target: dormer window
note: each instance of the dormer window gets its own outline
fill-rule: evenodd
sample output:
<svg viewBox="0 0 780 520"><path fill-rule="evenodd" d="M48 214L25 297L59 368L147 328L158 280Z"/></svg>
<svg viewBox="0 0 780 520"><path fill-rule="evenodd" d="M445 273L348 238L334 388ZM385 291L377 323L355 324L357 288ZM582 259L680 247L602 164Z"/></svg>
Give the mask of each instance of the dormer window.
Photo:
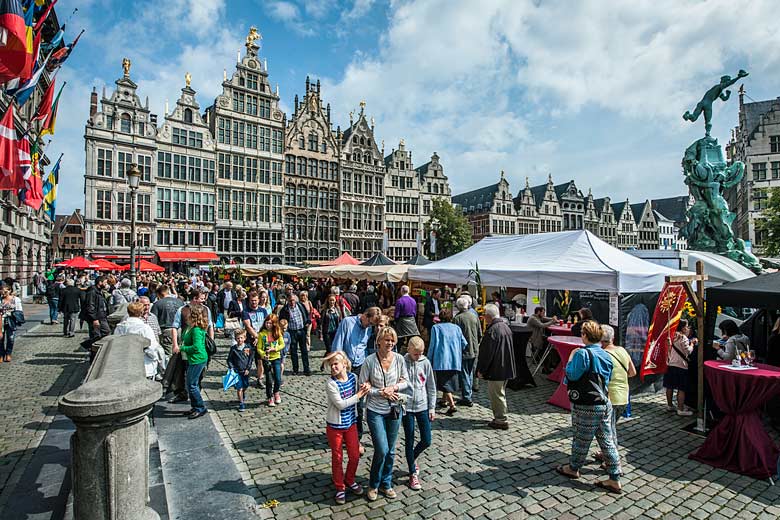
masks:
<svg viewBox="0 0 780 520"><path fill-rule="evenodd" d="M184 110L184 122L187 123L192 123L193 121L193 114L191 109L188 108Z"/></svg>
<svg viewBox="0 0 780 520"><path fill-rule="evenodd" d="M129 115L125 113L126 114L122 114L120 122L120 131L124 133L128 133L128 134L132 133L132 128L131 119Z"/></svg>

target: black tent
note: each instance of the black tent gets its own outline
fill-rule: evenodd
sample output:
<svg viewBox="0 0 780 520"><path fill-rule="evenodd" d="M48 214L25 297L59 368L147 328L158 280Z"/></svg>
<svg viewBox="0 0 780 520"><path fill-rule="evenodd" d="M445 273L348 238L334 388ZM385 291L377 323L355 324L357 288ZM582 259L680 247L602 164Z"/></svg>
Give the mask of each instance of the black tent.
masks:
<svg viewBox="0 0 780 520"><path fill-rule="evenodd" d="M382 252L379 252L364 262L359 265L372 266L395 265L397 264L389 258Z"/></svg>
<svg viewBox="0 0 780 520"><path fill-rule="evenodd" d="M428 258L421 254L417 254L407 261L405 264L410 265L425 265L430 263L432 262Z"/></svg>
<svg viewBox="0 0 780 520"><path fill-rule="evenodd" d="M780 309L780 272L762 275L706 289L706 297L708 308L715 309L720 306L776 309Z"/></svg>

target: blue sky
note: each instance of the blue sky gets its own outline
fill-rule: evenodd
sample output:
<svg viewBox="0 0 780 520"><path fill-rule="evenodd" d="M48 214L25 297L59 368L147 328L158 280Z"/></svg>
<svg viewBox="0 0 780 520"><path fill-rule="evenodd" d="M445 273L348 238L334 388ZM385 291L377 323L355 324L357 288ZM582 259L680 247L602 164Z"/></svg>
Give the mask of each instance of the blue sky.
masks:
<svg viewBox="0 0 780 520"><path fill-rule="evenodd" d="M210 105L221 90L222 70L231 71L250 25L258 27L263 36L261 56L268 60L271 84L279 83L282 105L289 115L294 94L302 94L306 75L321 79L323 99L332 104L334 120L344 128L349 124L348 112L365 99L367 113L376 119L377 141L385 141L387 154L403 137L416 165L426 162L434 151L440 155L454 194L496 182L504 169L515 193L529 176L532 185L545 182L549 172L558 183L574 179L583 192L635 202L685 193L679 164L683 150L703 133L703 120L691 125L680 118L720 76L745 68L751 75L743 80L749 97L758 100L780 97L780 33L770 21L776 19L776 5L771 0L746 2L658 0L618 1L472 0L173 0L161 1L60 0L57 9L61 22L69 19L67 41L85 27L86 32L58 77L68 81L61 103L56 132L47 151L53 158L64 152L57 213L65 213L83 205L84 133L92 87L112 89L125 55L133 61L131 76L161 121L166 98L173 106L189 70L202 109ZM737 122L738 98L736 88L730 101L716 105L713 134L724 145Z"/></svg>

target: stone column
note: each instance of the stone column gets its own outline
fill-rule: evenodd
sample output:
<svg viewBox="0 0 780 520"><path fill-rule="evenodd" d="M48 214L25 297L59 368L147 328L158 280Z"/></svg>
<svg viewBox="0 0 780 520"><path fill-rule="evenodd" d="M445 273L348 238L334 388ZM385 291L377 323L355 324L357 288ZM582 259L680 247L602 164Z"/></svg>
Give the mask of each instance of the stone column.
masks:
<svg viewBox="0 0 780 520"><path fill-rule="evenodd" d="M83 384L60 399L59 410L75 422L76 430L71 439L72 481L74 500L74 514L76 519L102 520L159 520L159 515L148 506L149 472L149 424L147 418L154 404L161 396L161 384L146 379L143 363L143 350L150 342L138 335L110 336L101 340L101 347Z"/></svg>

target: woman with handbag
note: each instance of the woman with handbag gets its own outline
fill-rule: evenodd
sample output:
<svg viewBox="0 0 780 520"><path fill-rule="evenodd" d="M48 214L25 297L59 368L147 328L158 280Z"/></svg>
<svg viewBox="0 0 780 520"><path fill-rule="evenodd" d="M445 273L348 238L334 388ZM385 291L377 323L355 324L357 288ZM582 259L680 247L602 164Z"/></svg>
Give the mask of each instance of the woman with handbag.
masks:
<svg viewBox="0 0 780 520"><path fill-rule="evenodd" d="M18 326L24 323L22 303L9 286L3 286L0 290L0 315L2 318L2 327L0 331L0 362L11 362L15 338L15 332Z"/></svg>
<svg viewBox="0 0 780 520"><path fill-rule="evenodd" d="M369 488L367 495L368 501L376 501L379 492L391 499L397 496L392 486L392 482L395 447L401 422L402 405L406 398L400 393L408 387L406 367L404 357L394 351L397 341L396 331L389 326L378 331L376 340L378 347L377 352L366 358L360 371L359 386L367 382L372 386L366 398L367 420L371 435L374 452L370 469Z"/></svg>
<svg viewBox="0 0 780 520"><path fill-rule="evenodd" d="M667 410L675 412L680 416L692 416L693 412L685 408L688 368L688 358L692 352L697 339L690 340L689 336L691 331L687 320L681 318L668 355L668 369L663 378L663 385L666 390ZM673 404L673 396L675 389L677 393L677 408Z"/></svg>

